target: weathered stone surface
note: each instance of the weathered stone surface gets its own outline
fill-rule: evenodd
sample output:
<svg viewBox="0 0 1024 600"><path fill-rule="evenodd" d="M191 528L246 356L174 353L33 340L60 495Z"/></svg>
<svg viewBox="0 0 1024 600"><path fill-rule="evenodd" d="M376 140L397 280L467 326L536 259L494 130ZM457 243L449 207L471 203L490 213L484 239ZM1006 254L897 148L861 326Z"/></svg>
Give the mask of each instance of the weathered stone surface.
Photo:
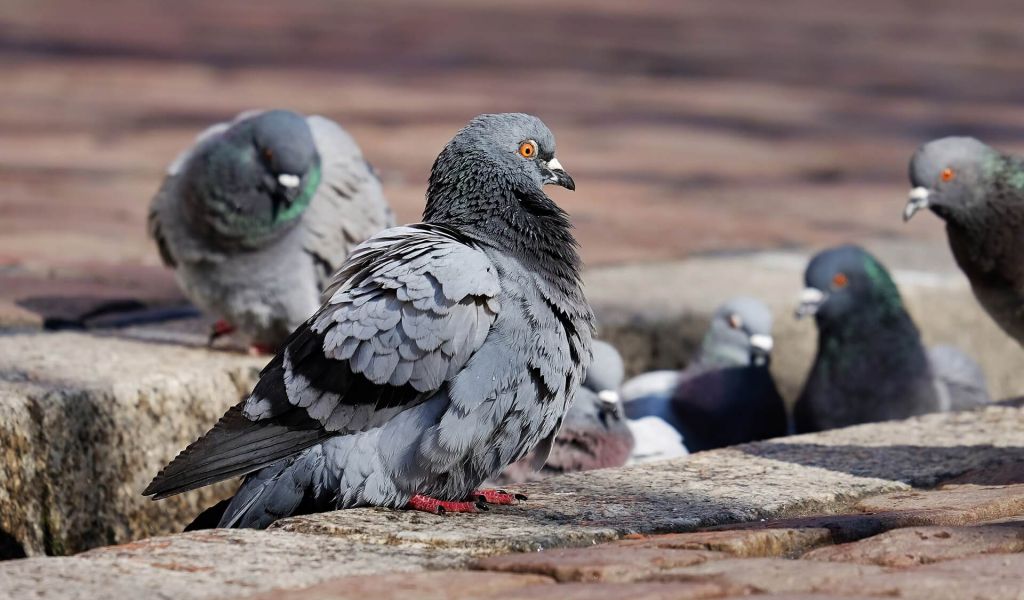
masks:
<svg viewBox="0 0 1024 600"><path fill-rule="evenodd" d="M895 521L895 526L925 525L962 525L1011 516L1024 513L1024 484L1006 486L953 485L930 491L911 491L875 496L861 500L853 508L859 512L888 514Z"/></svg>
<svg viewBox="0 0 1024 600"><path fill-rule="evenodd" d="M1011 462L996 467L967 472L944 482L946 485L963 484L990 485L1007 485L1024 483L1024 462Z"/></svg>
<svg viewBox="0 0 1024 600"><path fill-rule="evenodd" d="M121 542L159 533L179 531L200 509L224 495L224 486L193 492L157 504L138 495L153 475L176 453L206 429L250 387L263 360L245 356L79 334L77 333L0 335L0 471L0 529L15 537L29 555L72 553L103 544Z"/></svg>
<svg viewBox="0 0 1024 600"><path fill-rule="evenodd" d="M723 594L732 591L727 587L712 581L694 582L650 583L604 583L598 584L576 583L566 583L554 585L533 586L511 590L502 596L502 600L692 600L711 598L720 598ZM467 597L479 600L494 600L485 596L470 595Z"/></svg>
<svg viewBox="0 0 1024 600"><path fill-rule="evenodd" d="M554 546L587 545L632 533L682 532L720 524L782 517L799 513L842 511L862 498L881 493L910 490L909 484L928 485L971 470L1020 458L1024 447L1024 409L998 406L971 413L926 416L905 421L868 425L702 453L674 461L569 475L524 486L531 499L516 507L496 507L486 514L434 516L426 514L365 509L320 514L283 520L276 527L291 531L343 537L361 541L455 548L457 552L473 554L537 550ZM872 526L862 537L891 527Z"/></svg>
<svg viewBox="0 0 1024 600"><path fill-rule="evenodd" d="M436 553L288 533L245 530L211 530L158 538L95 550L72 557L36 558L0 563L0 590L9 598L46 597L79 600L107 598L142 598L159 597L181 599L223 598L284 588L306 587L328 579L351 575L410 572L451 566L451 561Z"/></svg>
<svg viewBox="0 0 1024 600"><path fill-rule="evenodd" d="M885 573L884 569L878 566L843 563L832 563L772 558L760 558L730 559L707 561L692 566L660 571L645 579L660 581L691 581L712 580L753 593L833 593L840 590L858 593L857 582L866 577Z"/></svg>
<svg viewBox="0 0 1024 600"><path fill-rule="evenodd" d="M613 544L626 548L661 548L715 551L737 557L771 557L794 556L801 554L812 548L830 543L833 538L831 531L826 527L776 528L767 527L756 529L737 529L661 535L622 540Z"/></svg>
<svg viewBox="0 0 1024 600"><path fill-rule="evenodd" d="M580 549L555 549L539 552L502 555L478 560L472 564L472 568L486 570L519 573L531 573L553 577L556 581L595 582L599 581L618 582L629 582L651 577L664 570L702 563L720 557L717 553L665 548L633 548L626 550L615 545L604 544L594 548Z"/></svg>
<svg viewBox="0 0 1024 600"><path fill-rule="evenodd" d="M1024 554L998 554L943 562L905 570L871 575L851 586L840 588L871 596L892 597L926 600L962 600L966 598L992 600L1019 600L1024 594Z"/></svg>
<svg viewBox="0 0 1024 600"><path fill-rule="evenodd" d="M696 454L685 459L569 475L523 486L531 500L476 515L452 514L444 516L379 509L356 509L285 519L268 532L193 533L93 551L72 559L17 561L0 565L3 580L24 590L38 589L50 573L86 582L72 591L84 599L104 588L110 592L145 590L156 565L175 565L174 573L204 573L201 586L186 589L184 574L174 592L179 598L204 597L215 589L235 589L246 565L233 546L243 545L244 555L273 564L291 552L273 545L295 539L294 554L317 560L280 563L289 576L276 587L297 588L338 576L409 569L464 567L478 559L480 567L518 569L566 580L636 581L650 579L721 584L729 594L735 590L817 592L858 577L882 572L878 566L836 562L730 557L728 553L792 553L803 544L850 541L913 522L907 517L961 521L1004 516L1018 508L1019 485L1001 488L961 484L919 494L908 485L935 482L1018 459L1024 444L1024 409L1000 406L971 413L931 416L900 422L877 424ZM739 521L752 533L700 532L689 540L683 535L628 540L590 550L551 550L556 547L589 546L630 534L678 533ZM493 559L484 557L516 550L530 553ZM820 516L858 508L878 512ZM347 547L356 558L332 561ZM260 575L255 591L269 589ZM336 562L348 571L325 567Z"/></svg>
<svg viewBox="0 0 1024 600"><path fill-rule="evenodd" d="M791 436L766 443L740 446L743 451L753 455L830 471L902 482L915 487L934 487L970 471L982 471L1024 461L1024 445L1020 428L1024 423L1022 408L998 404L978 411L927 415L907 420L861 425L809 436Z"/></svg>
<svg viewBox="0 0 1024 600"><path fill-rule="evenodd" d="M292 590L278 589L254 596L244 596L252 600L337 600L355 598L371 600L403 599L428 600L447 600L457 598L506 599L518 597L533 597L533 590L549 589L552 579L543 576L469 571L433 571L418 573L395 573L347 577L329 580L311 587ZM519 596L523 588L530 590L529 595Z"/></svg>
<svg viewBox="0 0 1024 600"><path fill-rule="evenodd" d="M905 567L983 554L1024 552L1024 521L992 525L965 527L912 527L897 529L853 543L818 548L803 555L803 559L850 562L896 567Z"/></svg>

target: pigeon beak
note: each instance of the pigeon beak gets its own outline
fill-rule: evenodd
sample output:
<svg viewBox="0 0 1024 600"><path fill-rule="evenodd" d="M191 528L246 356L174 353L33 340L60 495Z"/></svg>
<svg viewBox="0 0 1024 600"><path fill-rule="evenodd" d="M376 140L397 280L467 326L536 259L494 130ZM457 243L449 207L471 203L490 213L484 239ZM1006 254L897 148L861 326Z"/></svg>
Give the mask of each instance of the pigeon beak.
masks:
<svg viewBox="0 0 1024 600"><path fill-rule="evenodd" d="M282 174L277 177L278 183L285 188L290 189L296 188L301 183L301 179L298 175L290 174Z"/></svg>
<svg viewBox="0 0 1024 600"><path fill-rule="evenodd" d="M620 394L614 390L602 390L597 394L600 401L602 410L614 414L617 418L621 418L621 401Z"/></svg>
<svg viewBox="0 0 1024 600"><path fill-rule="evenodd" d="M572 191L575 191L575 184L573 179L564 169L557 158L553 158L545 164L545 184L556 184Z"/></svg>
<svg viewBox="0 0 1024 600"><path fill-rule="evenodd" d="M827 298L826 294L820 290L808 287L803 290L799 298L800 303L798 307L795 311L795 316L798 320L808 316L814 316L817 312L821 305Z"/></svg>
<svg viewBox="0 0 1024 600"><path fill-rule="evenodd" d="M773 340L772 336L764 334L755 334L749 337L749 342L751 347L766 354L770 354L773 348Z"/></svg>
<svg viewBox="0 0 1024 600"><path fill-rule="evenodd" d="M921 185L912 189L909 194L908 201L903 211L903 218L904 222L908 222L919 210L929 207L929 201L930 191Z"/></svg>

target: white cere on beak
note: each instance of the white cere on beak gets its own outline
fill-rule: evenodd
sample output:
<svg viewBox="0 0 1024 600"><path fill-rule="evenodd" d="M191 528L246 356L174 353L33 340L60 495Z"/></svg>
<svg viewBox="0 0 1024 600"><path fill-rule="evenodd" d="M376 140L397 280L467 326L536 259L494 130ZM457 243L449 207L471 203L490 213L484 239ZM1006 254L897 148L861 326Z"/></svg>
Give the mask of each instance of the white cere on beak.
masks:
<svg viewBox="0 0 1024 600"><path fill-rule="evenodd" d="M908 196L908 201L903 212L903 219L905 222L910 220L914 215L918 211L929 206L930 189L919 186L912 189Z"/></svg>
<svg viewBox="0 0 1024 600"><path fill-rule="evenodd" d="M560 170L564 171L564 169L558 160L558 159L553 157L547 164L547 167L552 170Z"/></svg>
<svg viewBox="0 0 1024 600"><path fill-rule="evenodd" d="M610 404L618 404L620 401L620 396L618 392L614 390L603 390L597 393L599 399L603 402Z"/></svg>
<svg viewBox="0 0 1024 600"><path fill-rule="evenodd" d="M291 174L280 174L277 179L280 184L286 188L293 188L297 187L300 183L301 179L299 176Z"/></svg>
<svg viewBox="0 0 1024 600"><path fill-rule="evenodd" d="M769 354L772 350L774 345L772 336L764 334L756 334L749 337L749 342L752 347L763 351Z"/></svg>
<svg viewBox="0 0 1024 600"><path fill-rule="evenodd" d="M819 307L826 298L825 293L816 288L807 287L803 290L799 297L799 305L795 312L796 319L798 319L816 314Z"/></svg>
<svg viewBox="0 0 1024 600"><path fill-rule="evenodd" d="M913 188L909 194L909 200L917 202L926 201L930 195L930 191L925 187L919 186L914 188Z"/></svg>
<svg viewBox="0 0 1024 600"><path fill-rule="evenodd" d="M801 304L819 304L824 300L825 294L820 290L816 288L806 288L800 293L799 299Z"/></svg>

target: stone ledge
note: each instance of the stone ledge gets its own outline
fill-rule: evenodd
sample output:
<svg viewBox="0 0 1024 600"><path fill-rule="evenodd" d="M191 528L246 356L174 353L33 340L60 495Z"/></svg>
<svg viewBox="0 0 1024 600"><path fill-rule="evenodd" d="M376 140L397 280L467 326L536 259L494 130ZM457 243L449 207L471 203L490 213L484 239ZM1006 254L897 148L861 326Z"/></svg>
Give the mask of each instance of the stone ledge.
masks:
<svg viewBox="0 0 1024 600"><path fill-rule="evenodd" d="M861 539L895 527L943 522L938 517L953 513L957 523L1012 516L1024 506L1020 486L980 486L969 483L970 475L1002 470L1024 458L1024 408L994 406L976 412L935 415L776 440L698 454L679 460L569 475L523 486L532 498L520 506L498 507L484 514L439 516L403 511L359 509L286 519L267 531L194 532L99 549L68 558L40 558L0 563L0 586L28 595L48 589L54 598L95 598L161 590L179 598L237 597L272 589L296 589L341 576L443 569L496 568L495 563L537 565L505 569L571 581L641 582L648 597L718 597L757 590L761 592L821 592L832 582L847 582L870 575L877 584L901 591L908 585L878 565L776 558L838 542ZM560 597L551 583L516 586L510 597ZM708 532L656 538L641 537L729 524L750 533ZM840 520L869 522L865 527L848 526L845 539L828 523ZM960 483L930 493L912 489L959 477ZM321 597L344 597L348 578L334 584L340 595L329 596L330 584L317 588ZM80 584L55 590L53 581L66 577ZM909 514L932 514L928 523L904 519ZM590 551L595 544L627 536L632 538ZM530 553L486 558L521 549ZM670 587L683 584L690 590L670 593ZM594 598L613 596L593 588ZM749 539L723 542L731 534ZM574 586L564 593L584 594ZM789 531L766 534L766 528Z"/></svg>
<svg viewBox="0 0 1024 600"><path fill-rule="evenodd" d="M166 461L201 433L250 388L264 359L175 346L72 333L0 335L0 468L0 530L13 537L29 555L73 553L104 544L123 542L158 533L179 530L204 506L225 495L230 485L198 491L158 504L140 496L140 492Z"/></svg>

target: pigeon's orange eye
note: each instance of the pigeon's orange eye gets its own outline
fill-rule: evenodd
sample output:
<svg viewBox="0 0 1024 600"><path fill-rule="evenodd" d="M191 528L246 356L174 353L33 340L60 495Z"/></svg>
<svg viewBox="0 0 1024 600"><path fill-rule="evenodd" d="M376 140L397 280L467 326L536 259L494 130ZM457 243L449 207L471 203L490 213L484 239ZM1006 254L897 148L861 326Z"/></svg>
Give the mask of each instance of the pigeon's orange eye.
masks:
<svg viewBox="0 0 1024 600"><path fill-rule="evenodd" d="M263 156L267 161L271 161L273 158L273 152L269 149L265 149L263 152Z"/></svg>
<svg viewBox="0 0 1024 600"><path fill-rule="evenodd" d="M731 328L738 329L742 327L743 323L742 319L739 315L735 314L731 314L728 319L728 322Z"/></svg>
<svg viewBox="0 0 1024 600"><path fill-rule="evenodd" d="M949 182L955 178L955 172L950 168L945 168L941 173L940 177L942 182Z"/></svg>
<svg viewBox="0 0 1024 600"><path fill-rule="evenodd" d="M848 284L848 278L844 273L840 272L835 274L832 279L832 283L833 287L837 288L845 288Z"/></svg>
<svg viewBox="0 0 1024 600"><path fill-rule="evenodd" d="M531 159L535 157L538 151L537 144L532 140L529 140L522 142L518 150L519 154L525 158Z"/></svg>

